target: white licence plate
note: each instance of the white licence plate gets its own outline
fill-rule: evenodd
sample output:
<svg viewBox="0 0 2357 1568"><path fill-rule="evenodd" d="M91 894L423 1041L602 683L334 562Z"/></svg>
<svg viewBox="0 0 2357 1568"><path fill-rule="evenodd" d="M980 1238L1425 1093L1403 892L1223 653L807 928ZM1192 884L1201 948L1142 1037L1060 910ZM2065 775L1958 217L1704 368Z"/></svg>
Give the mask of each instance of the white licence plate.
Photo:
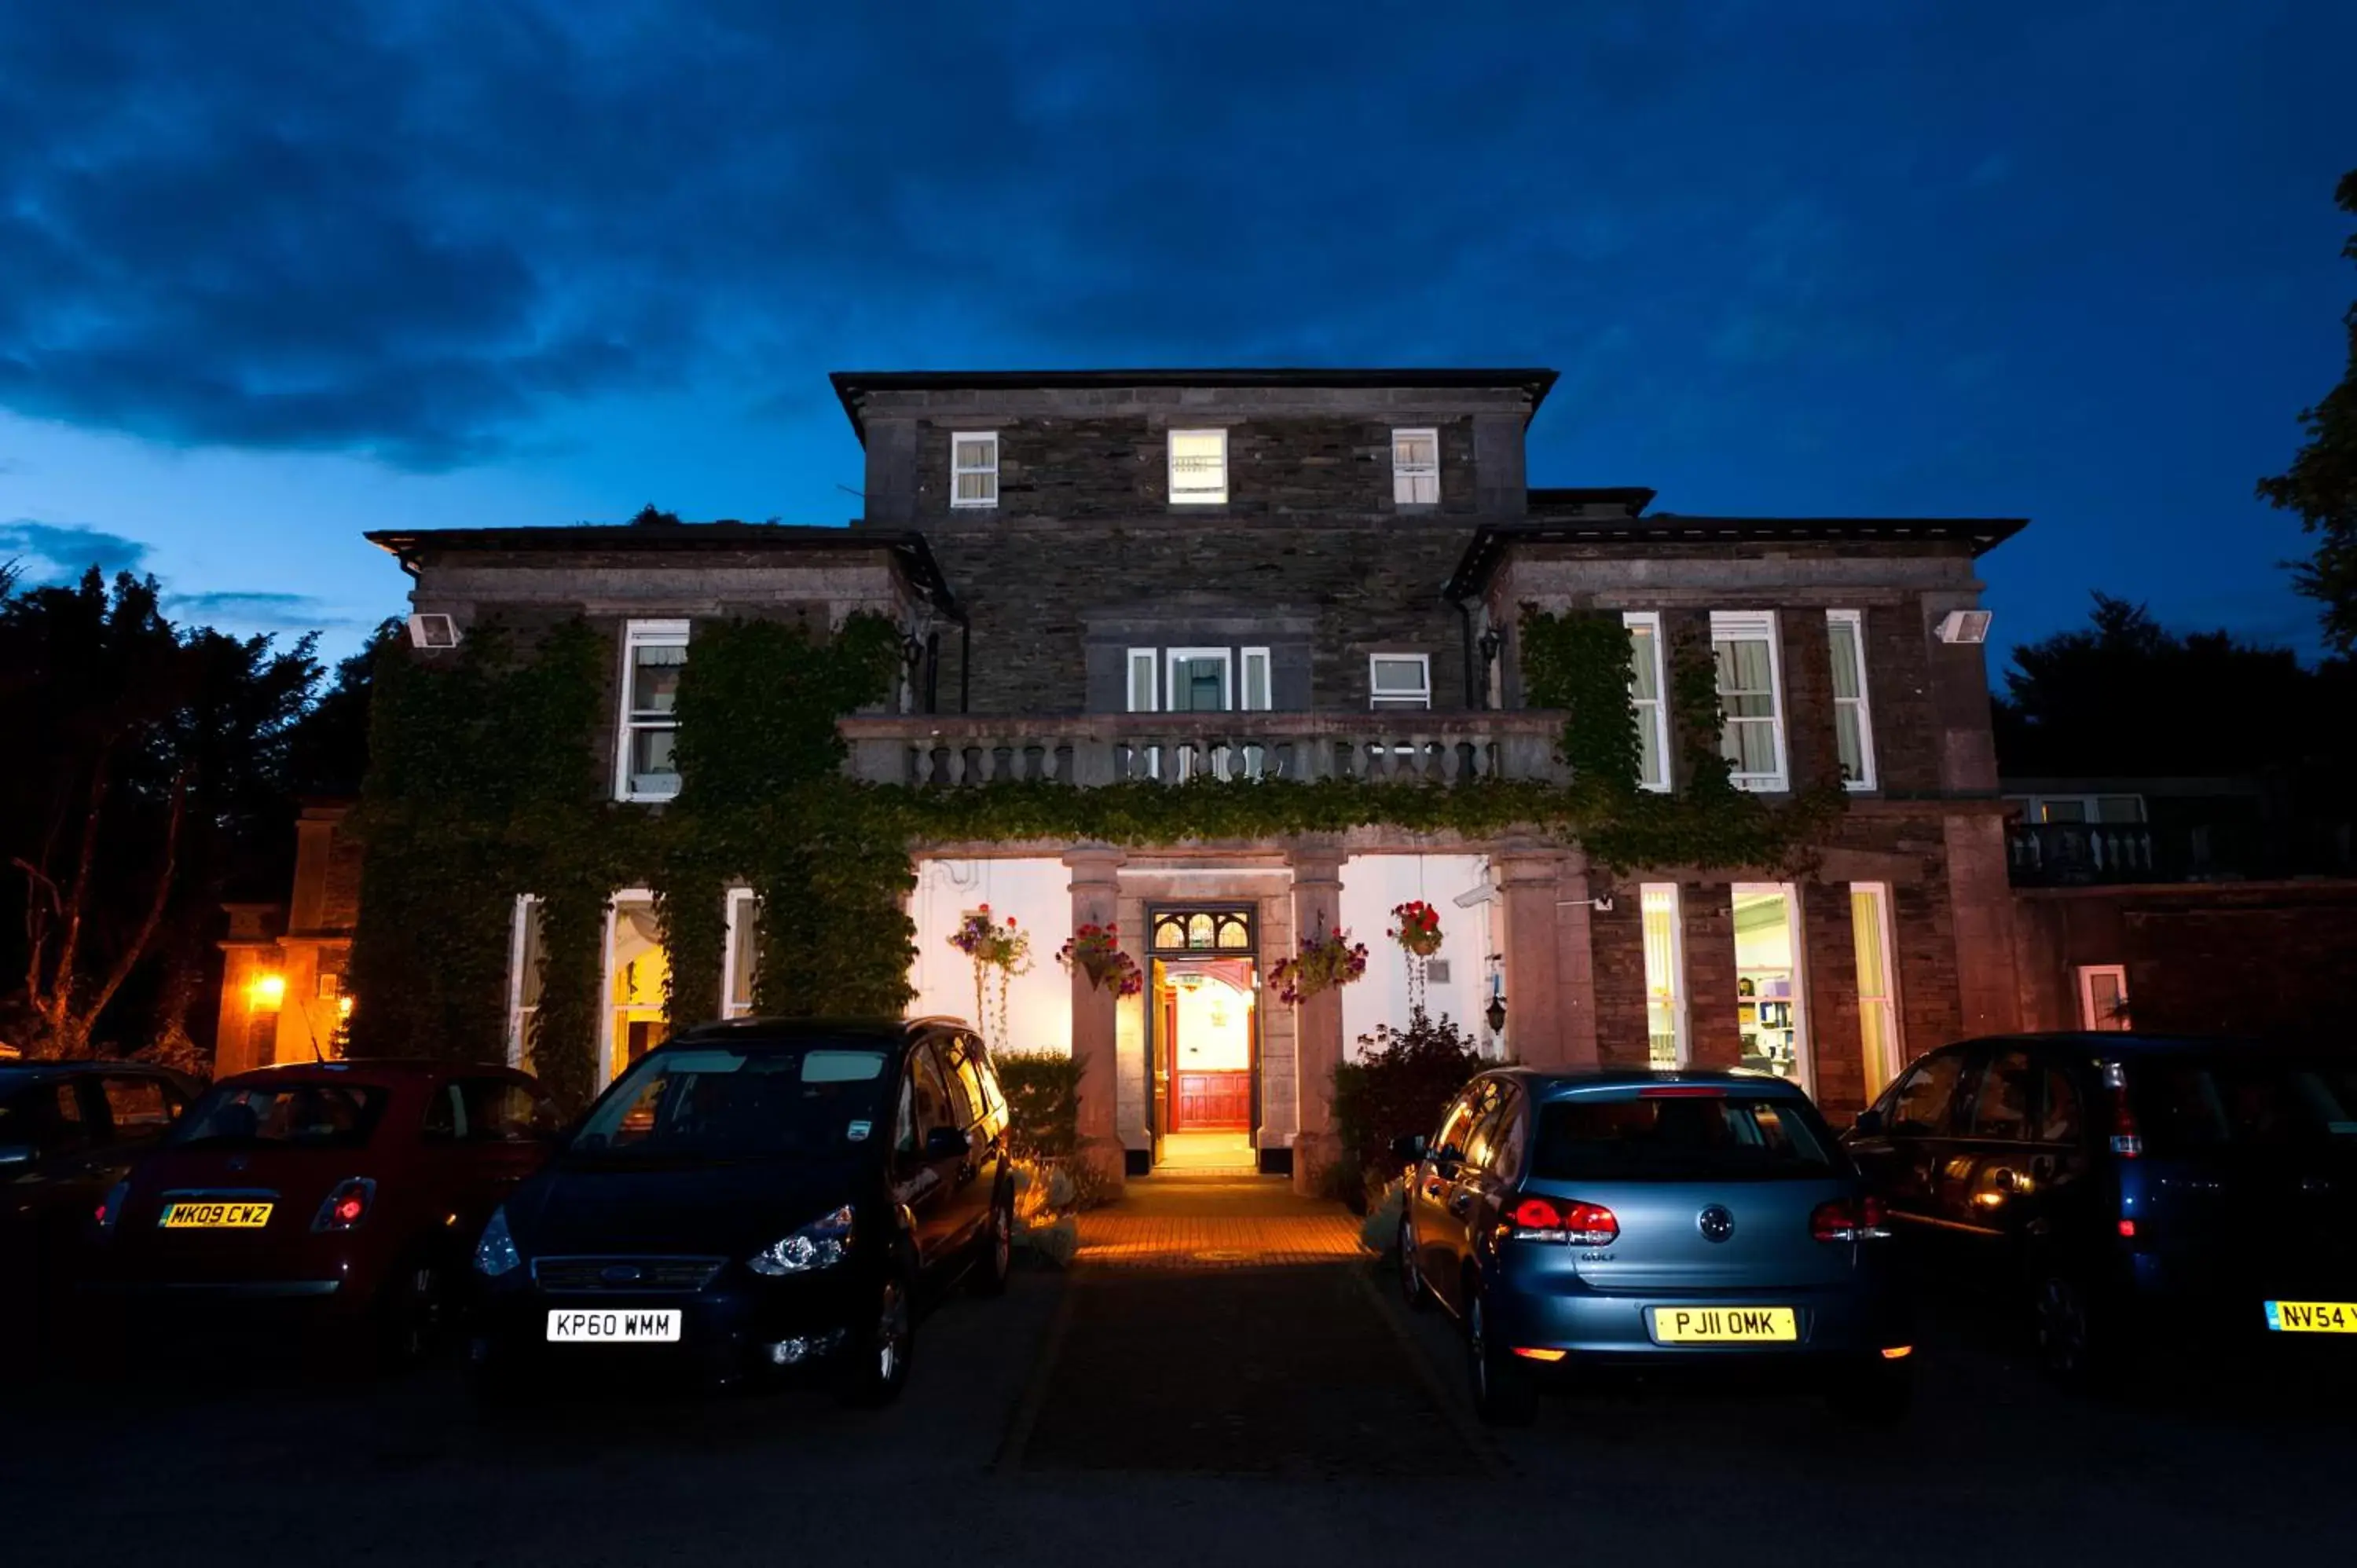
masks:
<svg viewBox="0 0 2357 1568"><path fill-rule="evenodd" d="M678 1309L640 1310L553 1309L548 1312L546 1336L548 1342L675 1342L681 1339L681 1315Z"/></svg>

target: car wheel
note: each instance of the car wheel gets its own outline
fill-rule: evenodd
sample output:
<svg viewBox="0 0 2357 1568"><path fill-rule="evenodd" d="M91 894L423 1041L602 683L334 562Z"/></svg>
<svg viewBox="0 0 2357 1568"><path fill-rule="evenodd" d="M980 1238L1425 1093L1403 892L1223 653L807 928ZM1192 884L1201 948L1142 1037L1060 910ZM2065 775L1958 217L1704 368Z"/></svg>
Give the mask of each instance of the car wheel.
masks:
<svg viewBox="0 0 2357 1568"><path fill-rule="evenodd" d="M1010 1191L993 1203L981 1243L981 1254L970 1277L971 1287L978 1295L994 1296L1003 1294L1006 1289L1012 1267L1014 1223L1013 1197Z"/></svg>
<svg viewBox="0 0 2357 1568"><path fill-rule="evenodd" d="M1528 1424L1536 1414L1537 1391L1528 1372L1516 1362L1509 1348L1495 1341L1482 1294L1476 1283L1469 1287L1465 1325L1469 1388L1477 1414L1489 1425L1517 1426Z"/></svg>
<svg viewBox="0 0 2357 1568"><path fill-rule="evenodd" d="M1431 1295L1424 1281L1417 1260L1416 1244L1412 1222L1404 1215L1398 1227L1397 1244L1399 1254L1398 1277L1403 1301L1412 1311L1426 1311L1431 1306Z"/></svg>
<svg viewBox="0 0 2357 1568"><path fill-rule="evenodd" d="M1912 1406L1913 1381L1905 1363L1878 1362L1845 1372L1830 1391L1826 1401L1835 1413L1846 1419L1869 1425L1894 1425L1904 1420Z"/></svg>
<svg viewBox="0 0 2357 1568"><path fill-rule="evenodd" d="M914 1313L906 1271L895 1270L887 1273L871 1295L865 1323L855 1328L848 1346L841 1393L846 1403L877 1408L894 1402L905 1389L914 1337Z"/></svg>
<svg viewBox="0 0 2357 1568"><path fill-rule="evenodd" d="M2036 1344L2040 1366L2050 1377L2067 1386L2084 1389L2099 1385L2107 1368L2109 1348L2101 1330L2092 1295L2083 1282L2067 1273L2050 1273L2041 1275L2035 1288L2033 1305Z"/></svg>

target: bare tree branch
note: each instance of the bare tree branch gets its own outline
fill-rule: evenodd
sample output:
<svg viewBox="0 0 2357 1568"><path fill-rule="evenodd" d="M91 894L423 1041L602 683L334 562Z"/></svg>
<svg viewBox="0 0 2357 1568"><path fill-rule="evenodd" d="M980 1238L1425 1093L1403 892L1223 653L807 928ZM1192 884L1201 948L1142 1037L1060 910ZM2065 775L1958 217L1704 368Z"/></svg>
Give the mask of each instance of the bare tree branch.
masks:
<svg viewBox="0 0 2357 1568"><path fill-rule="evenodd" d="M174 777L167 833L153 897L139 928L119 954L87 1009L75 1025L78 1038L84 1041L117 992L145 952L162 921L174 886L179 838L185 815L187 790L190 769L184 768Z"/></svg>

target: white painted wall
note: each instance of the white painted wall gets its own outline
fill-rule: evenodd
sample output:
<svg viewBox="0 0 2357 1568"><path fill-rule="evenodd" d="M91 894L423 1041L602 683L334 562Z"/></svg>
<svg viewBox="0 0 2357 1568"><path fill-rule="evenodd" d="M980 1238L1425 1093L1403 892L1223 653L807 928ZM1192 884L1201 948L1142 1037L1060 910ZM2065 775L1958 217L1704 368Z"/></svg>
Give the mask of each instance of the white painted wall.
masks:
<svg viewBox="0 0 2357 1568"><path fill-rule="evenodd" d="M1419 898L1436 907L1441 920L1443 945L1437 958L1449 963L1450 980L1427 986L1426 1009L1436 1019L1444 1013L1479 1042L1487 1043L1480 1015L1487 1003L1485 956L1490 952L1488 921L1492 904L1460 909L1454 901L1458 895L1488 886L1487 857L1473 855L1375 854L1351 857L1342 866L1340 908L1344 928L1370 949L1367 972L1361 980L1342 989L1345 1050L1357 1056L1359 1038L1382 1023L1404 1027L1409 1016L1408 977L1402 950L1384 933L1391 928L1390 910L1396 905Z"/></svg>
<svg viewBox="0 0 2357 1568"><path fill-rule="evenodd" d="M917 928L917 957L909 978L918 993L910 1004L912 1015L950 1015L976 1024L974 965L947 940L966 913L987 902L995 918L1004 921L1010 914L1030 936L1032 968L1012 982L1007 1001L1010 1048L1070 1054L1071 1045L1071 980L1054 956L1071 931L1071 873L1060 859L916 860L918 885L911 897L911 917Z"/></svg>

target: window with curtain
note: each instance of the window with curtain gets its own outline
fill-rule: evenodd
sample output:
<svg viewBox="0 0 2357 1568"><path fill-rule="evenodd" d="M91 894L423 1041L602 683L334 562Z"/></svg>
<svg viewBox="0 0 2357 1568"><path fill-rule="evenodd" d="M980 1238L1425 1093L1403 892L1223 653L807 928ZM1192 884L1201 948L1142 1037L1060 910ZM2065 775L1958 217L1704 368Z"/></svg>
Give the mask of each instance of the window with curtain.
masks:
<svg viewBox="0 0 2357 1568"><path fill-rule="evenodd" d="M1246 711L1265 711L1273 706L1271 671L1271 650L1265 648L1246 648L1242 650L1242 698L1240 706Z"/></svg>
<svg viewBox="0 0 2357 1568"><path fill-rule="evenodd" d="M1437 505L1440 499L1439 453L1437 428L1394 430L1393 434L1393 456L1395 505Z"/></svg>
<svg viewBox="0 0 2357 1568"><path fill-rule="evenodd" d="M516 898L511 933L509 996L508 1060L511 1066L529 1067L533 1025L541 1000L544 965L542 899L527 895Z"/></svg>
<svg viewBox="0 0 2357 1568"><path fill-rule="evenodd" d="M1827 613L1838 757L1846 788L1856 790L1871 790L1877 784L1872 730L1864 665L1862 611L1833 610Z"/></svg>
<svg viewBox="0 0 2357 1568"><path fill-rule="evenodd" d="M683 621L630 621L625 633L625 663L619 730L618 798L629 801L666 800L677 795L680 783L674 752L677 726L676 702L688 649L689 625Z"/></svg>
<svg viewBox="0 0 2357 1568"><path fill-rule="evenodd" d="M1204 430L1173 430L1168 436L1168 499L1174 504L1223 504L1228 499L1228 433L1223 429Z"/></svg>
<svg viewBox="0 0 2357 1568"><path fill-rule="evenodd" d="M748 1016L753 1011L759 954L759 902L750 888L737 888L727 894L724 972L723 1017Z"/></svg>
<svg viewBox="0 0 2357 1568"><path fill-rule="evenodd" d="M1852 884L1852 912L1859 1015L1867 1100L1874 1099L1897 1075L1906 1060L1898 1015L1889 886L1881 884Z"/></svg>
<svg viewBox="0 0 2357 1568"><path fill-rule="evenodd" d="M1622 617L1631 642L1631 695L1638 730L1641 788L1660 792L1670 788L1661 618L1657 612L1629 612Z"/></svg>
<svg viewBox="0 0 2357 1568"><path fill-rule="evenodd" d="M1129 712L1152 712L1158 710L1158 650L1154 649L1131 649L1127 654L1126 706Z"/></svg>
<svg viewBox="0 0 2357 1568"><path fill-rule="evenodd" d="M1774 616L1771 612L1713 613L1712 634L1717 673L1717 689L1725 716L1720 748L1733 766L1733 783L1748 790L1780 791L1789 789Z"/></svg>
<svg viewBox="0 0 2357 1568"><path fill-rule="evenodd" d="M997 505L999 489L999 444L997 432L958 433L952 435L952 508L989 508Z"/></svg>
<svg viewBox="0 0 2357 1568"><path fill-rule="evenodd" d="M1231 708L1229 678L1231 656L1226 649L1173 649L1168 655L1168 710L1173 712L1222 712Z"/></svg>
<svg viewBox="0 0 2357 1568"><path fill-rule="evenodd" d="M1649 1064L1658 1070L1684 1066L1687 1057L1686 1021L1678 890L1674 884L1647 884L1641 890Z"/></svg>

